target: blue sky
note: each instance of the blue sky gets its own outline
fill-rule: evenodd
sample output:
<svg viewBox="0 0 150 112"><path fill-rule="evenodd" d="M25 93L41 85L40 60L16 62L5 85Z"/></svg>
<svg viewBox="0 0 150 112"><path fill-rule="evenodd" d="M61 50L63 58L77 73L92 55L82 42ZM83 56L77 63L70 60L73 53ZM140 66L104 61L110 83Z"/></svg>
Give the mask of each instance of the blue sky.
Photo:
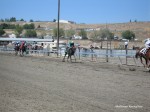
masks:
<svg viewBox="0 0 150 112"><path fill-rule="evenodd" d="M60 0L61 4L60 19L74 21L78 23L94 24L103 23L118 23L129 22L131 18L132 22L133 21L135 20L140 21L150 21L150 0ZM20 20L22 18L27 21L31 19L35 20L34 21L38 20L45 21L52 21L53 19L57 19L57 12L58 12L57 8L58 4L58 0L0 0L1 5L0 10L0 18L5 19L5 18L16 17L16 19Z"/></svg>

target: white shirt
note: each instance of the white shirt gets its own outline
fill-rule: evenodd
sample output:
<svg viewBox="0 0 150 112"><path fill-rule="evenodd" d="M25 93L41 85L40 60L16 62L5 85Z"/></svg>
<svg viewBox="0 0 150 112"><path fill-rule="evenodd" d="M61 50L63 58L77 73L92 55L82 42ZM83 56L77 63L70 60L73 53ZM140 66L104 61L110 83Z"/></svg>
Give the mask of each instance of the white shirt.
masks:
<svg viewBox="0 0 150 112"><path fill-rule="evenodd" d="M145 42L145 47L148 48L150 47L150 40L149 40Z"/></svg>
<svg viewBox="0 0 150 112"><path fill-rule="evenodd" d="M128 42L125 42L125 45L128 45Z"/></svg>

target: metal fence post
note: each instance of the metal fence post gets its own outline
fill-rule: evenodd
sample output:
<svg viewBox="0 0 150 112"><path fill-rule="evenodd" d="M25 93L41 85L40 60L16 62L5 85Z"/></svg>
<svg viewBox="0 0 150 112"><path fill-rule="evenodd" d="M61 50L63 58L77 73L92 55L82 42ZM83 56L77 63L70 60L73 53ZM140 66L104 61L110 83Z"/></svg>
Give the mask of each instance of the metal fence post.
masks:
<svg viewBox="0 0 150 112"><path fill-rule="evenodd" d="M127 61L127 57L128 51L127 47L125 48L126 52L126 66L128 64Z"/></svg>

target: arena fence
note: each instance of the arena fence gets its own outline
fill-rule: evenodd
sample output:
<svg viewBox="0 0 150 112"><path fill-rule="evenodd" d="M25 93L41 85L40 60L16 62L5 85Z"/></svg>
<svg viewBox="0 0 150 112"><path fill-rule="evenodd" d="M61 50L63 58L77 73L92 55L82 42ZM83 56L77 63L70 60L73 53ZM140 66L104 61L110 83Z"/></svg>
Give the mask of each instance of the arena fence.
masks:
<svg viewBox="0 0 150 112"><path fill-rule="evenodd" d="M81 61L99 62L109 62L118 63L119 60L119 63L123 65L123 64L128 65L134 65L138 66L141 65L138 60L137 62L135 59L135 52L137 51L133 50L108 50L110 51L103 50L99 49L101 50L89 50L85 52L86 51L77 50L75 54L76 58L77 59ZM60 56L58 57L63 57L65 53L65 52L64 48L63 50L60 49L58 53L56 49L55 51L53 50L27 50L25 54L25 56L45 56L56 57ZM0 52L7 53L15 53L14 49L5 48L1 48L0 46ZM58 54L60 55L57 55Z"/></svg>

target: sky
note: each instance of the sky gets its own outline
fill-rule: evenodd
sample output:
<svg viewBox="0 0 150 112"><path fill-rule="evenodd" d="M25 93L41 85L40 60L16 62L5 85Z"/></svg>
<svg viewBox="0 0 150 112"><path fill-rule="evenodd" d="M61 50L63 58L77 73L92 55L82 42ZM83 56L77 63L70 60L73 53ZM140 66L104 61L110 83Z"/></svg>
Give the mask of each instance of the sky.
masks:
<svg viewBox="0 0 150 112"><path fill-rule="evenodd" d="M73 21L77 23L93 24L108 23L121 23L138 20L139 21L150 21L150 0L60 0L60 19L62 20L66 20ZM10 18L15 16L18 21L22 18L27 21L31 19L35 21L52 21L57 18L58 14L58 0L0 0L0 5L1 3L0 10L0 19Z"/></svg>

